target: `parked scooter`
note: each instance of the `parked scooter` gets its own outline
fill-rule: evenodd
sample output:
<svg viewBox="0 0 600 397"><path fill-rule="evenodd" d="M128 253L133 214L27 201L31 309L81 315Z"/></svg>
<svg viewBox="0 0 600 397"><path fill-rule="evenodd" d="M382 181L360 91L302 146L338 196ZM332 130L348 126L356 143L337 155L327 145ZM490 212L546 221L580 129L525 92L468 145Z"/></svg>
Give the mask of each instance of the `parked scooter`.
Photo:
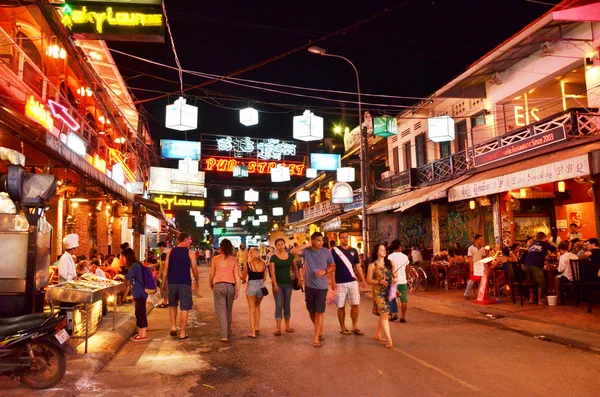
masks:
<svg viewBox="0 0 600 397"><path fill-rule="evenodd" d="M66 371L66 363L65 350L68 344L69 336L65 329L66 323L65 316L57 314L40 313L17 317L0 319L0 375L9 376L18 380L33 389L44 389L53 387L62 379Z"/></svg>

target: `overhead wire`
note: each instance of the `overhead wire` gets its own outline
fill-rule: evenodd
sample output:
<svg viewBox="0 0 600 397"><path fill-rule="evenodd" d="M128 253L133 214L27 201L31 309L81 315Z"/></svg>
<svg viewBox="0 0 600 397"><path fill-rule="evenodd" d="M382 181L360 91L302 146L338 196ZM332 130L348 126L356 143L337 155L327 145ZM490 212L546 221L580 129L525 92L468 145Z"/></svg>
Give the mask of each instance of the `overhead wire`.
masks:
<svg viewBox="0 0 600 397"><path fill-rule="evenodd" d="M164 0L161 1L163 13L165 18L165 23L170 40L173 53L178 70L180 82L180 88L182 95L184 90L183 85L183 74L181 64L178 56L169 21Z"/></svg>

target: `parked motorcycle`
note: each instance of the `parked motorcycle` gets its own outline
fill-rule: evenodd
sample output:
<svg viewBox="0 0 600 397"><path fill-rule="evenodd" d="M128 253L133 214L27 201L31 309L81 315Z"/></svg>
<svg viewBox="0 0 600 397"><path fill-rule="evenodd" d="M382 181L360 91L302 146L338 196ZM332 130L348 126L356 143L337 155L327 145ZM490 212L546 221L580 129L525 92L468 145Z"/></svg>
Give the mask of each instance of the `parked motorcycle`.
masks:
<svg viewBox="0 0 600 397"><path fill-rule="evenodd" d="M44 389L53 387L62 379L66 371L66 363L65 350L68 344L69 336L65 329L66 322L65 315L42 313L17 317L0 319L0 375L9 376L19 379L23 383L33 389Z"/></svg>

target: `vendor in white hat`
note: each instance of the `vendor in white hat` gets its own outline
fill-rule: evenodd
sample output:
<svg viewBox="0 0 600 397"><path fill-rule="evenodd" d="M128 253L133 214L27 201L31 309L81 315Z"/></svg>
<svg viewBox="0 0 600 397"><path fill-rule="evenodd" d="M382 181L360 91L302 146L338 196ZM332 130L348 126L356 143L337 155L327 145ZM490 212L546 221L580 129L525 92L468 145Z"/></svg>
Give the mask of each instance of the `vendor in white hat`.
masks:
<svg viewBox="0 0 600 397"><path fill-rule="evenodd" d="M76 266L72 256L72 251L79 246L79 236L76 234L69 234L63 238L63 242L65 246L65 251L59 260L58 268L59 282L62 283L66 281L70 281L74 279L77 275L76 270Z"/></svg>

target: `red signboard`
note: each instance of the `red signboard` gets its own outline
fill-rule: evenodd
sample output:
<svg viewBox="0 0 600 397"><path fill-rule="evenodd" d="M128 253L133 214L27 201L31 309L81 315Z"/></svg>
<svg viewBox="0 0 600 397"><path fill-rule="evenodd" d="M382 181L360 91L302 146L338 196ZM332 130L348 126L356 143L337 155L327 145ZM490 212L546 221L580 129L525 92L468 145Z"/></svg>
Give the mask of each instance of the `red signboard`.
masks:
<svg viewBox="0 0 600 397"><path fill-rule="evenodd" d="M207 171L228 172L232 173L235 166L240 165L247 165L249 174L270 174L271 169L276 167L278 165L289 167L291 176L304 176L305 165L262 161L241 161L234 159L209 157L211 158L206 159L206 166L204 170Z"/></svg>
<svg viewBox="0 0 600 397"><path fill-rule="evenodd" d="M564 126L559 126L549 130L504 146L498 148L482 154L474 156L474 165L476 167L491 163L524 153L559 142L566 139L566 134Z"/></svg>

